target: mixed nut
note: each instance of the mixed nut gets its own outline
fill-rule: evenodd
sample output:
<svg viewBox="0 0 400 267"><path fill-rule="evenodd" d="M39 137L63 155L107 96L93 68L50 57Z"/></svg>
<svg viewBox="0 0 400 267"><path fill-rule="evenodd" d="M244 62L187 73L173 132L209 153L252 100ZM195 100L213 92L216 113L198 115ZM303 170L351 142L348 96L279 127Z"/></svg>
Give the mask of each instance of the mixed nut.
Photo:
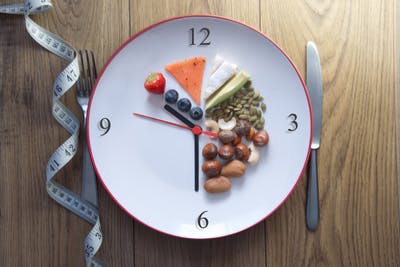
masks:
<svg viewBox="0 0 400 267"><path fill-rule="evenodd" d="M202 150L202 154L205 160L202 166L202 171L208 178L204 185L205 190L210 193L219 193L227 191L232 187L229 178L234 178L241 177L245 174L247 167L246 162L253 166L258 162L260 155L259 148L268 144L269 136L267 132L263 129L257 130L246 120L237 120L233 118L236 124L230 127L224 127L230 123L226 122L222 123L223 129L220 128L221 123L211 120L206 121L206 125L211 131L218 132L219 147L214 143L209 143L204 146Z"/></svg>

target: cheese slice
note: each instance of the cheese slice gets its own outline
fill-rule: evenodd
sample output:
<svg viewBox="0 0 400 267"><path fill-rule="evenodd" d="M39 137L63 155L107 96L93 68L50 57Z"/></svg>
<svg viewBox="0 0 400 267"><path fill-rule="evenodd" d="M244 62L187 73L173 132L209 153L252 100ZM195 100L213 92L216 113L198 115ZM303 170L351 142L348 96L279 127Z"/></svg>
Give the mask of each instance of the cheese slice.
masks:
<svg viewBox="0 0 400 267"><path fill-rule="evenodd" d="M217 55L215 58L214 65L211 76L209 77L207 85L205 89L204 88L203 99L207 99L222 86L231 78L237 73L239 69L237 65L231 63L224 60L219 56Z"/></svg>
<svg viewBox="0 0 400 267"><path fill-rule="evenodd" d="M193 57L185 60L172 63L165 66L165 70L169 72L176 80L181 86L191 97L198 105L200 105L201 99L201 91L204 71L206 59L205 57Z"/></svg>

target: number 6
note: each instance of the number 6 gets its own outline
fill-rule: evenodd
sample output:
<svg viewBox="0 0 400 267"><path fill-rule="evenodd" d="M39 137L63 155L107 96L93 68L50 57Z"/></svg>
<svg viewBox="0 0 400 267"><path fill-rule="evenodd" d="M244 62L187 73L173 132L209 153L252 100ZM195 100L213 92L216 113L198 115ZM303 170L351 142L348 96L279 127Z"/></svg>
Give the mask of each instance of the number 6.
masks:
<svg viewBox="0 0 400 267"><path fill-rule="evenodd" d="M209 222L207 218L202 216L204 215L202 214L204 214L208 211L204 211L198 216L197 220L197 224L201 229L205 229L208 225Z"/></svg>

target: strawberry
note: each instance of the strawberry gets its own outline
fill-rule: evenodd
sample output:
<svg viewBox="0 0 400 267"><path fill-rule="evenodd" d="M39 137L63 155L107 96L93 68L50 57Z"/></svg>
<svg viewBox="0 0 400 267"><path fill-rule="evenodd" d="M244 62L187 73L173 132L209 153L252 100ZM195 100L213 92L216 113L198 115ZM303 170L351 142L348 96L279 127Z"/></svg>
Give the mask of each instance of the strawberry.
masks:
<svg viewBox="0 0 400 267"><path fill-rule="evenodd" d="M164 77L161 73L150 73L147 77L144 83L144 87L147 88L145 89L151 93L158 94L163 94L165 90L165 87L166 81Z"/></svg>

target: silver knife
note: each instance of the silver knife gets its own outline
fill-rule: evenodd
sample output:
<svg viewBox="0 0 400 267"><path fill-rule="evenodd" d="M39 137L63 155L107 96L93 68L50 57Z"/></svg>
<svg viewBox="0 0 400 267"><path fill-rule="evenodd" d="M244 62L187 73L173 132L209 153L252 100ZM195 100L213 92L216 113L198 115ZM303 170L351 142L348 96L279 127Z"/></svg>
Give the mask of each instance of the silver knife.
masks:
<svg viewBox="0 0 400 267"><path fill-rule="evenodd" d="M311 149L311 153L309 161L308 174L307 202L306 207L306 223L309 230L314 231L318 228L319 220L319 197L318 180L317 157L317 151L320 146L320 141L322 121L322 80L320 60L317 48L314 42L310 41L307 44L307 72L306 81L308 90L311 100L313 124L313 131Z"/></svg>

